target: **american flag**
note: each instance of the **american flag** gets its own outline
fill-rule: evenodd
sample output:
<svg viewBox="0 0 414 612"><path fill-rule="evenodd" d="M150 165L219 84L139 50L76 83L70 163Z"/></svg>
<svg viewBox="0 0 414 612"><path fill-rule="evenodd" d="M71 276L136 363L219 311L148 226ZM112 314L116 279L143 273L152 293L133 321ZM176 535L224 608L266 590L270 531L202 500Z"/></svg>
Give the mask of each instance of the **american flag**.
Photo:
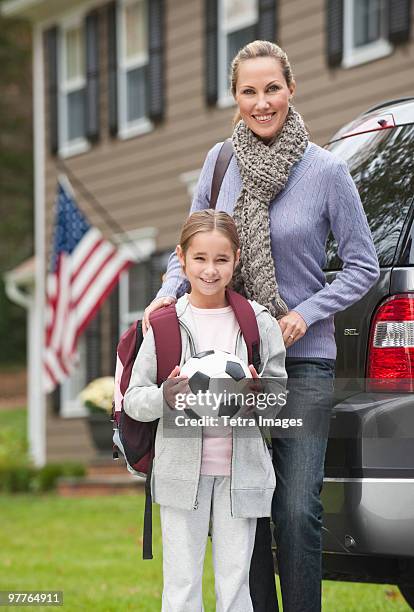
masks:
<svg viewBox="0 0 414 612"><path fill-rule="evenodd" d="M102 236L98 229L90 225L85 217L77 207L68 182L64 179L59 181L56 204L56 216L51 267L46 283L46 324L44 362L44 390L49 393L70 374L77 362L77 343L80 336L103 302L117 283L122 272L133 263L133 258L125 247L117 248Z"/></svg>

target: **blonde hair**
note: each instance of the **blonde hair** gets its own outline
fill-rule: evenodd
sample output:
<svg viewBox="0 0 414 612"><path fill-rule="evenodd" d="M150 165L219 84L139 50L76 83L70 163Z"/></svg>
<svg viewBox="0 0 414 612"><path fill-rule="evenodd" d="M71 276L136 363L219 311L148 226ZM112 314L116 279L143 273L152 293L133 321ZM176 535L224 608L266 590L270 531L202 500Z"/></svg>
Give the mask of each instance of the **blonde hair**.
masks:
<svg viewBox="0 0 414 612"><path fill-rule="evenodd" d="M294 78L291 66L287 55L284 50L274 43L269 41L255 40L242 48L233 59L231 64L230 73L231 92L235 98L240 64L246 60L253 59L260 57L270 57L280 62L284 77L289 88L294 82ZM241 118L239 111L237 111L233 119L233 127L239 122Z"/></svg>
<svg viewBox="0 0 414 612"><path fill-rule="evenodd" d="M224 212L211 209L195 212L190 215L185 222L182 228L179 244L185 257L192 239L197 233L204 232L210 232L216 230L220 232L230 240L234 256L240 247L240 242L235 223L232 217L228 214Z"/></svg>

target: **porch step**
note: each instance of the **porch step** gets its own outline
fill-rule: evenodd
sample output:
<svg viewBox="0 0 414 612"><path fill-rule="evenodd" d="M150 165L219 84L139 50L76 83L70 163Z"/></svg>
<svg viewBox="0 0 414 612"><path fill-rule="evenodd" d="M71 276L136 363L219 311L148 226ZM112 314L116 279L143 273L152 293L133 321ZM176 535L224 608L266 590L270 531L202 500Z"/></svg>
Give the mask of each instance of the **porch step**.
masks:
<svg viewBox="0 0 414 612"><path fill-rule="evenodd" d="M59 478L57 486L57 491L59 495L64 497L93 496L115 494L125 494L141 492L144 488L145 484L145 479L126 474L110 474L101 475L87 476L83 478Z"/></svg>
<svg viewBox="0 0 414 612"><path fill-rule="evenodd" d="M113 475L130 476L127 470L125 462L122 457L116 460L110 459L97 459L90 461L87 467L87 475L91 477L98 476L109 476Z"/></svg>

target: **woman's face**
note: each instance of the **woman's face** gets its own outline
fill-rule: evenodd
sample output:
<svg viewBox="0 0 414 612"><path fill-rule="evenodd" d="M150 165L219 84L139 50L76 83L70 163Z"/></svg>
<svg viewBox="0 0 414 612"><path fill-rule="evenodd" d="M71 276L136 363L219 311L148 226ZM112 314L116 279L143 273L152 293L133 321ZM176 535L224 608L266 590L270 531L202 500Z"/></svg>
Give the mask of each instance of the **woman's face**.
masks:
<svg viewBox="0 0 414 612"><path fill-rule="evenodd" d="M280 61L270 57L259 57L240 62L239 67L235 99L238 105L240 114L246 125L260 138L265 142L269 141L281 131L288 112L290 96L294 94L295 86L294 81L289 88L285 79Z"/></svg>

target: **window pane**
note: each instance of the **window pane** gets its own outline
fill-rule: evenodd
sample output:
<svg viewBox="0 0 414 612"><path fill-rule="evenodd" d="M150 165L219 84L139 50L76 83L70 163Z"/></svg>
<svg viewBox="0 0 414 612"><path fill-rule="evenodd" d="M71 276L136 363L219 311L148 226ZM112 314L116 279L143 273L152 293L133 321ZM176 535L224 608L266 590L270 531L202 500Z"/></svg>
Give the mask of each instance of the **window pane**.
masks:
<svg viewBox="0 0 414 612"><path fill-rule="evenodd" d="M411 125L350 137L332 144L329 149L347 162L351 173L359 192L366 213L381 267L392 265L403 225L407 215L414 190L414 126ZM341 266L336 253L334 241L331 237L328 243L328 269L337 269Z"/></svg>
<svg viewBox="0 0 414 612"><path fill-rule="evenodd" d="M140 118L146 115L146 66L127 71L126 75L127 83L127 121L129 122Z"/></svg>
<svg viewBox="0 0 414 612"><path fill-rule="evenodd" d="M126 7L125 12L126 34L126 57L129 59L138 55L147 53L147 31L146 8L146 4L143 0Z"/></svg>
<svg viewBox="0 0 414 612"><path fill-rule="evenodd" d="M66 79L68 80L85 76L85 60L84 37L84 33L83 28L78 27L67 31L65 35L66 45Z"/></svg>
<svg viewBox="0 0 414 612"><path fill-rule="evenodd" d="M144 311L151 300L150 289L150 277L149 262L145 262L131 266L129 269L129 312Z"/></svg>
<svg viewBox="0 0 414 612"><path fill-rule="evenodd" d="M257 18L256 0L224 0L224 15L225 23L228 24L233 21L243 19L241 20L254 22Z"/></svg>
<svg viewBox="0 0 414 612"><path fill-rule="evenodd" d="M161 288L163 280L163 276L165 273L167 268L169 257L172 251L168 250L169 251L158 254L153 255L151 259L150 275L151 279L151 300L153 299L160 288Z"/></svg>
<svg viewBox="0 0 414 612"><path fill-rule="evenodd" d="M253 41L256 37L256 29L254 25L249 27L236 31L227 35L227 66L226 73L228 76L229 72L231 63L234 57L241 48L248 43Z"/></svg>
<svg viewBox="0 0 414 612"><path fill-rule="evenodd" d="M85 89L81 89L76 91L72 92L67 95L67 109L68 131L68 140L70 141L85 136Z"/></svg>
<svg viewBox="0 0 414 612"><path fill-rule="evenodd" d="M354 0L354 43L356 47L364 45L379 39L381 36L381 0Z"/></svg>

